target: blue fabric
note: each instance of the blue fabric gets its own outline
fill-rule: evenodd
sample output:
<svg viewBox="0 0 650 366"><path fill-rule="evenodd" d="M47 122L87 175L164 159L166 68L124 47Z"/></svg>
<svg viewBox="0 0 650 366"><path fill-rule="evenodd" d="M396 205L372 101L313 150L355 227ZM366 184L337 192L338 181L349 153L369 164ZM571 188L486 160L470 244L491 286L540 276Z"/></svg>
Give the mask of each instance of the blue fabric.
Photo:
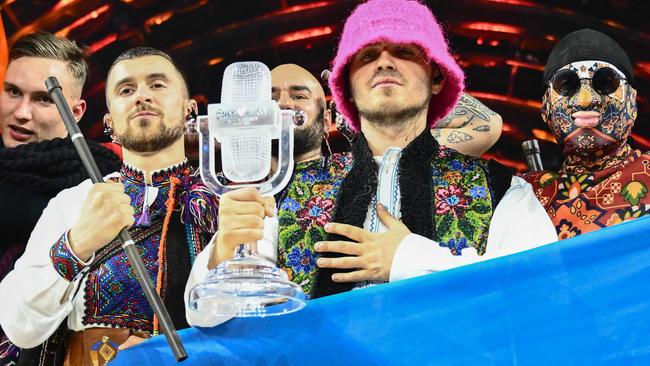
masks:
<svg viewBox="0 0 650 366"><path fill-rule="evenodd" d="M260 364L265 365L395 365L650 365L650 216L522 253L413 279L313 300L302 311L285 316L256 319L236 319L211 329L189 329L179 332L190 357L182 364L209 365ZM163 336L158 336L134 348L120 352L113 365L176 365Z"/></svg>

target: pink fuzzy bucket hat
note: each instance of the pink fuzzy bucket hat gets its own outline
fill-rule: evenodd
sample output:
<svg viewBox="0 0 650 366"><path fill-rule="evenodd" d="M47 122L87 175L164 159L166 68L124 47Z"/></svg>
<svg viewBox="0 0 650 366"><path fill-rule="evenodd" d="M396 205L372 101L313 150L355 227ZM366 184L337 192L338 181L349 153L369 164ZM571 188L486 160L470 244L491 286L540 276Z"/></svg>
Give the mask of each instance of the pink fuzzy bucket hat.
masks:
<svg viewBox="0 0 650 366"><path fill-rule="evenodd" d="M348 66L354 55L364 47L382 41L401 44L416 44L423 48L430 60L437 65L447 79L440 93L431 97L428 113L429 127L433 127L439 120L448 115L457 103L464 89L464 74L450 53L441 28L429 8L417 1L403 0L370 0L356 8L346 21L338 48L337 54L333 62L329 85L338 109L344 116L350 128L356 132L360 130L360 123L356 106L348 99L351 94L348 90Z"/></svg>

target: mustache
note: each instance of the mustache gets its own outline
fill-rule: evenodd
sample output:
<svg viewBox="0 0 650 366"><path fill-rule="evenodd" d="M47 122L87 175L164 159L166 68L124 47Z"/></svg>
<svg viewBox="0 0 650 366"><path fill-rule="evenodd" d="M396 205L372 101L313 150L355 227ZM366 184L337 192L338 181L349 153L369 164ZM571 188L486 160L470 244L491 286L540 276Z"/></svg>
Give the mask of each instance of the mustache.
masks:
<svg viewBox="0 0 650 366"><path fill-rule="evenodd" d="M150 105L144 103L137 106L135 110L129 114L128 119L133 119L136 114L142 112L147 111L155 113L159 116L162 116L163 114L161 110Z"/></svg>
<svg viewBox="0 0 650 366"><path fill-rule="evenodd" d="M396 79L401 83L404 84L405 80L403 76L399 71L395 70L385 70L381 69L383 70L376 70L367 84L371 88L376 79L381 78L388 77Z"/></svg>

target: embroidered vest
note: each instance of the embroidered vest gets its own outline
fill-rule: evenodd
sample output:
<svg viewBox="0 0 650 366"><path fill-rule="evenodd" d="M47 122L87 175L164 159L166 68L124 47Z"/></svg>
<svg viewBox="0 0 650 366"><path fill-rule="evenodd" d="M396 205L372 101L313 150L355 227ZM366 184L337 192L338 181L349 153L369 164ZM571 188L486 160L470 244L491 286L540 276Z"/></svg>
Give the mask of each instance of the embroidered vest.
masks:
<svg viewBox="0 0 650 366"><path fill-rule="evenodd" d="M292 181L278 196L279 209L278 214L280 225L278 255L278 266L286 271L292 281L302 286L307 295L310 291L316 270L316 253L314 249L314 244L319 241L326 240L327 234L324 230L324 225L331 221L336 198L343 178L352 166L352 155L348 154L334 154L330 157L296 164Z"/></svg>
<svg viewBox="0 0 650 366"><path fill-rule="evenodd" d="M432 163L432 185L434 200L432 216L435 223L435 232L432 239L438 242L441 246L449 248L453 255L461 255L464 248L474 247L480 256L485 253L490 222L495 208L498 202L488 180L488 163L484 160L464 155L441 146Z"/></svg>
<svg viewBox="0 0 650 366"><path fill-rule="evenodd" d="M135 210L134 217L136 222L130 230L149 275L159 283L159 293L175 326L180 329L188 327L185 318L183 291L193 262L197 255L208 243L214 231L209 211L217 208L203 206L216 203L216 199L202 184L198 177L184 164L159 174L153 174L152 182L159 187L159 191L150 205L145 203L147 194L138 172L124 166L121 172L121 177ZM153 312L118 241L114 240L96 253L97 265L92 268L82 289L85 306L82 323L89 326L105 326L157 333ZM170 184L161 184L169 181L171 176L177 180L175 191L170 192ZM167 229L164 224L166 214L170 215ZM161 248L163 234L166 240ZM168 211L173 201L173 210ZM168 258L174 258L170 265ZM147 214L147 220L141 220ZM200 218L208 222L199 222Z"/></svg>
<svg viewBox="0 0 650 366"><path fill-rule="evenodd" d="M495 207L509 186L511 174L502 172L506 176L507 186L500 182L491 182L489 169L496 170L486 161L461 154L441 146L430 160L429 186L427 194L434 204L421 203L416 209L424 208L424 225L429 225L431 235L424 235L438 242L441 246L449 248L452 255L460 255L463 248L474 247L480 255L485 253L489 225ZM295 177L283 195L278 199L280 226L278 265L288 273L291 280L301 285L308 295L312 291L317 270L316 262L317 256L313 248L316 242L329 239L323 228L325 224L332 221L343 178L351 170L352 154L334 154L326 167L322 167L319 160L296 165ZM418 201L417 194L410 197L402 186L402 201L411 199ZM366 205L354 208L364 213L369 209ZM402 212L408 211L402 204ZM409 226L414 233L418 231Z"/></svg>

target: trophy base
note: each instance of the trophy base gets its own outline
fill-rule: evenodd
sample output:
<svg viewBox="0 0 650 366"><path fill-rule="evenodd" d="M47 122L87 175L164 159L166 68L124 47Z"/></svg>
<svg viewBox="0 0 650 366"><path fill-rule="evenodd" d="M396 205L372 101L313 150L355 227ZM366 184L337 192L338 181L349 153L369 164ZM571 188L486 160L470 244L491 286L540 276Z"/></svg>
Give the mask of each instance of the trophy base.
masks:
<svg viewBox="0 0 650 366"><path fill-rule="evenodd" d="M306 303L306 297L300 286L288 280L287 273L276 267L271 261L255 256L240 256L222 263L209 273L205 281L197 285L191 290L189 306L195 310L211 313L216 316L259 317L287 314L302 309Z"/></svg>

